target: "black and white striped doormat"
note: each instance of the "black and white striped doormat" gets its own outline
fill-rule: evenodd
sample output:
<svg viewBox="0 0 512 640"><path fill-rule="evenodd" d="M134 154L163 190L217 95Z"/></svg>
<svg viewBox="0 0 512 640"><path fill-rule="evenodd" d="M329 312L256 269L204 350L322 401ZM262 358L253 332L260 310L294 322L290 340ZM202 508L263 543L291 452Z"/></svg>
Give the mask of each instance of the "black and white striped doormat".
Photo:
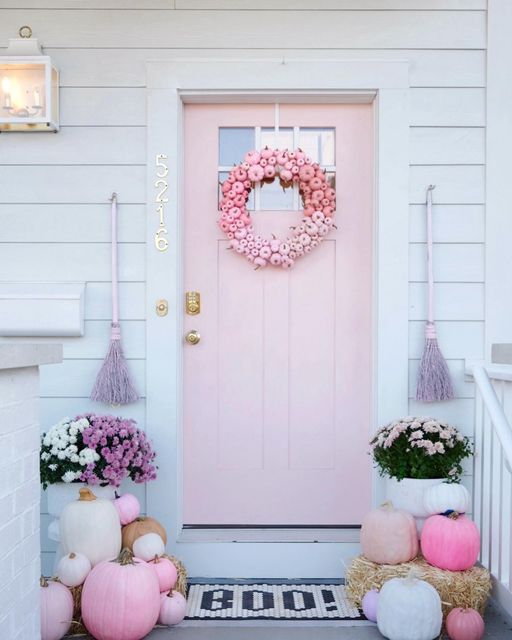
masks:
<svg viewBox="0 0 512 640"><path fill-rule="evenodd" d="M335 584L283 584L254 583L250 584L190 584L188 598L187 619L192 620L251 620L363 620L361 613L348 599L343 585Z"/></svg>

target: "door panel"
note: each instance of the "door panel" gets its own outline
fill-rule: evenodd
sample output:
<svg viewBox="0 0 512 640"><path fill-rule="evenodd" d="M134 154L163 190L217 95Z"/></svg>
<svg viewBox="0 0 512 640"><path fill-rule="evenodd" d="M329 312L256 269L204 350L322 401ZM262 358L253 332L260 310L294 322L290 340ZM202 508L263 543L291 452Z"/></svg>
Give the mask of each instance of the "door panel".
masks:
<svg viewBox="0 0 512 640"><path fill-rule="evenodd" d="M184 290L201 292L201 314L184 318L185 331L196 328L202 336L199 345L184 345L184 413L183 417L184 491L184 524L221 525L357 525L370 504L371 473L367 445L370 430L372 362L373 156L373 105L262 105L185 105ZM236 156L251 137L247 131L227 132L236 127L257 128L255 136L272 145L272 139L299 141L336 176L338 228L312 253L300 259L290 271L270 267L255 271L249 262L228 249L228 241L217 226L218 171L229 161L243 160ZM297 208L298 194L288 194L284 200L266 184L255 197L254 225L262 235L284 235L301 217L298 211L289 210L291 199ZM273 137L277 116L280 131ZM219 137L224 138L219 159ZM264 210L268 204L281 209Z"/></svg>

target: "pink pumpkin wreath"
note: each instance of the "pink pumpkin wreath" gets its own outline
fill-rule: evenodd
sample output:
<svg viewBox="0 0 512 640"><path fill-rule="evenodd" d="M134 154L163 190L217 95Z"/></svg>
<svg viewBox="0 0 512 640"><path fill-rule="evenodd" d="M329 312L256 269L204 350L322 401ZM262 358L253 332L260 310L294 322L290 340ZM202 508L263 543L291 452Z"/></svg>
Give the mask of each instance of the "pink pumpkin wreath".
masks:
<svg viewBox="0 0 512 640"><path fill-rule="evenodd" d="M329 186L324 171L300 149L293 151L266 148L259 151L249 151L242 162L231 170L229 176L221 185L222 197L219 208L221 212L219 225L230 241L230 248L245 257L258 268L270 265L287 269L293 266L296 259L309 253L321 243L334 225L333 220L336 195L335 190ZM255 184L272 182L278 178L282 187L288 188L297 182L304 209L304 216L300 224L292 228L293 233L282 239L273 236L269 239L264 238L254 232L251 217L246 205L251 191Z"/></svg>

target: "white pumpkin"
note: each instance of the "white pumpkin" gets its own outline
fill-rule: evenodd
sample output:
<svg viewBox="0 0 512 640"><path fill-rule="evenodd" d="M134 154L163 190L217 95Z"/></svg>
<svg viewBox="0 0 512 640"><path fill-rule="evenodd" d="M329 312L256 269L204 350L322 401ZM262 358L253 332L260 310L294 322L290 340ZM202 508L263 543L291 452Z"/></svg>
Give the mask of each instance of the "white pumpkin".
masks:
<svg viewBox="0 0 512 640"><path fill-rule="evenodd" d="M410 575L406 578L393 578L384 583L380 591L377 607L377 623L380 633L390 640L433 640L440 635L442 624L442 613L441 602L438 592L429 584Z"/></svg>
<svg viewBox="0 0 512 640"><path fill-rule="evenodd" d="M121 549L121 527L118 513L111 500L98 499L89 488L80 489L80 495L79 499L66 505L61 514L60 521L60 536L61 546L63 554L80 553L87 557L93 567L101 561L116 558Z"/></svg>
<svg viewBox="0 0 512 640"><path fill-rule="evenodd" d="M449 510L461 513L466 513L470 505L470 495L467 489L462 484L450 483L440 483L427 488L423 498L425 510L429 515L441 514Z"/></svg>
<svg viewBox="0 0 512 640"><path fill-rule="evenodd" d="M60 559L57 566L56 575L60 582L69 587L75 587L83 584L92 567L90 561L84 554L71 552Z"/></svg>
<svg viewBox="0 0 512 640"><path fill-rule="evenodd" d="M156 533L151 532L141 536L134 541L133 546L133 550L134 556L147 562L154 559L157 556L163 555L165 551L165 545L161 537Z"/></svg>

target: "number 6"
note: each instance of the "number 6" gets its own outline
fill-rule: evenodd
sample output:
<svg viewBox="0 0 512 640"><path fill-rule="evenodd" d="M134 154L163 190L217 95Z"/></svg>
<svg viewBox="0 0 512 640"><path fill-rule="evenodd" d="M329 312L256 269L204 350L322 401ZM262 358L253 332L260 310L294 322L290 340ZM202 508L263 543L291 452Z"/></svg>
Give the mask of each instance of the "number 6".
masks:
<svg viewBox="0 0 512 640"><path fill-rule="evenodd" d="M162 234L166 235L168 232L166 228L162 227L156 232L154 240L157 250L164 252L168 247L168 240L160 235Z"/></svg>

